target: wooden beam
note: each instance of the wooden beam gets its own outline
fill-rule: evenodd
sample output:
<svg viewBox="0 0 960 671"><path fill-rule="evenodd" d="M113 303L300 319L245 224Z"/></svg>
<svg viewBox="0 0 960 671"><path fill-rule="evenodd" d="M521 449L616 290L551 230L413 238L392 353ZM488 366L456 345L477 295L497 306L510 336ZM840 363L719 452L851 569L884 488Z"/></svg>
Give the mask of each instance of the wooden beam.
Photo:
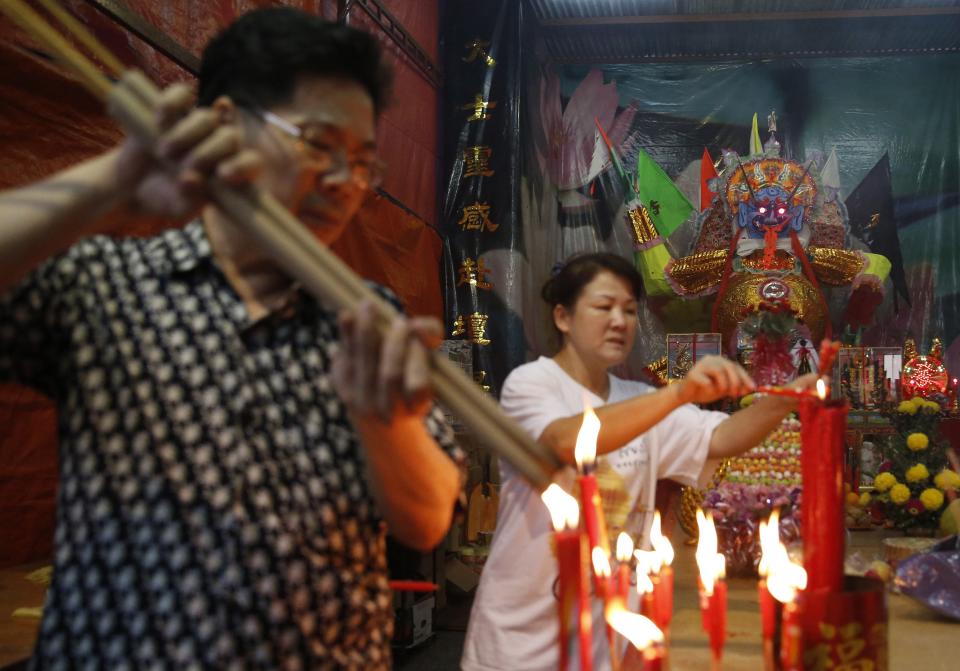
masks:
<svg viewBox="0 0 960 671"><path fill-rule="evenodd" d="M660 24L755 22L772 21L840 20L849 19L892 18L942 16L960 16L960 7L917 7L871 10L838 10L741 13L692 14L613 16L591 16L572 18L539 19L540 26L547 29L558 29Z"/></svg>

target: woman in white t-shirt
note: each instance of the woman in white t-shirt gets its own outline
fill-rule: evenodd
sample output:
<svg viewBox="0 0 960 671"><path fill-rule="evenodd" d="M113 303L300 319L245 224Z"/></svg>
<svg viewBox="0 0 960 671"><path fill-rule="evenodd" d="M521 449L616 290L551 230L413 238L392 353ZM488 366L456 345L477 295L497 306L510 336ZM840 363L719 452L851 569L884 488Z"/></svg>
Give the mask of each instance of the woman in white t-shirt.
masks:
<svg viewBox="0 0 960 671"><path fill-rule="evenodd" d="M558 353L518 367L507 378L501 392L501 406L534 437L571 463L585 398L595 409L603 425L598 440L598 476L606 509L611 504L622 513L607 516L608 525L622 527L636 538L641 536L657 479L671 479L690 486L709 475L708 461L734 456L759 443L795 405L789 398L767 397L732 415L700 410L691 403L706 403L752 391L754 384L740 366L718 356L698 361L682 381L659 390L610 375L608 369L624 362L633 345L637 324L637 306L642 293L641 277L629 262L613 254L590 254L573 257L544 285L542 296L553 308L553 320L561 341ZM496 532L473 605L461 664L464 671L554 671L558 666L556 601L553 591L557 570L550 543L552 528L548 513L537 492L505 464L501 464L502 483ZM594 658L598 669L609 668L609 649L603 626L594 627ZM595 604L593 622L602 622L602 606ZM814 382L815 375L797 381L804 387ZM577 667L574 653L571 668Z"/></svg>

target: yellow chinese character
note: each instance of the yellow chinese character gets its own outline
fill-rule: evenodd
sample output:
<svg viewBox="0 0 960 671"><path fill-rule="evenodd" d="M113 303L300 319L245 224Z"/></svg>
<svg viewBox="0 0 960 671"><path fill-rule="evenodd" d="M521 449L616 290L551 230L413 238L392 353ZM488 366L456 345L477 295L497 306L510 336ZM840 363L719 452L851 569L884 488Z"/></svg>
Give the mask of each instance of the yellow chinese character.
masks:
<svg viewBox="0 0 960 671"><path fill-rule="evenodd" d="M451 335L453 337L460 336L466 334L469 341L477 345L485 346L492 342L485 337L485 331L489 316L476 312L470 315L468 321L464 320L463 315L458 315L454 323Z"/></svg>
<svg viewBox="0 0 960 671"><path fill-rule="evenodd" d="M469 340L475 344L483 346L488 345L492 342L485 337L485 331L488 320L488 316L477 312L475 312L469 316L468 331Z"/></svg>
<svg viewBox="0 0 960 671"><path fill-rule="evenodd" d="M489 45L489 42L475 38L464 46L466 49L470 50L467 56L462 59L465 62L474 62L478 57L482 57L487 67L493 67L497 62L487 53L486 49Z"/></svg>
<svg viewBox="0 0 960 671"><path fill-rule="evenodd" d="M485 202L476 201L474 204L464 206L462 210L462 215L458 223L462 230L466 231L471 230L481 231L485 229L490 232L496 231L500 226L489 219L490 205Z"/></svg>
<svg viewBox="0 0 960 671"><path fill-rule="evenodd" d="M486 276L491 270L485 266L482 258L478 258L476 262L470 257L464 260L459 269L459 276L457 286L467 284L475 286L479 289L488 290L492 289L492 284L486 280Z"/></svg>
<svg viewBox="0 0 960 671"><path fill-rule="evenodd" d="M491 389L489 385L484 384L485 378L487 374L485 371L477 371L479 372L474 372L473 376L475 383L479 385L483 391L489 393Z"/></svg>
<svg viewBox="0 0 960 671"><path fill-rule="evenodd" d="M484 101L482 94L475 94L473 102L463 105L461 109L474 111L472 115L467 118L468 122L486 120L490 118L488 111L494 109L498 103L490 101Z"/></svg>
<svg viewBox="0 0 960 671"><path fill-rule="evenodd" d="M481 176L490 176L494 175L494 171L489 167L489 160L492 154L492 149L485 146L472 146L465 149L463 153L464 165L464 177Z"/></svg>

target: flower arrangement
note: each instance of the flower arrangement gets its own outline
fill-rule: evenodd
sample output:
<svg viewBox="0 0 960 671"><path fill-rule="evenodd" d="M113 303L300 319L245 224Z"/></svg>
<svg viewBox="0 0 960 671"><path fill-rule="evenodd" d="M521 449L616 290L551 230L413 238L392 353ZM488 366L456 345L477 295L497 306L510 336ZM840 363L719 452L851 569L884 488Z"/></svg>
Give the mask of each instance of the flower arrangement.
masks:
<svg viewBox="0 0 960 671"><path fill-rule="evenodd" d="M890 418L898 434L891 436L883 451L884 461L874 482L875 490L871 510L886 521L888 525L907 530L921 528L935 528L946 499L945 494L960 489L960 476L948 467L945 441L940 437L939 428L940 405L918 396L900 403Z"/></svg>
<svg viewBox="0 0 960 671"><path fill-rule="evenodd" d="M739 330L753 341L753 351L750 362L754 379L760 384L783 384L795 376L796 372L790 352L790 335L798 326L796 314L785 299L762 300L756 308L749 307L743 311L744 320L739 324Z"/></svg>

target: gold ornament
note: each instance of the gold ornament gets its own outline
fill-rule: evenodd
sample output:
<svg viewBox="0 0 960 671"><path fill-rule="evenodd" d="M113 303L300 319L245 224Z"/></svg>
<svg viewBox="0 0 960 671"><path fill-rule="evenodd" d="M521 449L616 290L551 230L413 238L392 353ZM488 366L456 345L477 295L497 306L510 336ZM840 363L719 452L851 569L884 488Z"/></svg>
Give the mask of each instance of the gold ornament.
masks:
<svg viewBox="0 0 960 671"><path fill-rule="evenodd" d="M743 318L745 312L757 310L761 302L774 298L784 298L796 314L797 318L803 321L810 330L813 342L819 342L823 338L825 322L828 317L825 313L817 290L804 276L789 274L778 278L765 275L742 274L732 276L726 292L722 297L718 313L719 329L723 336L723 343L729 343L732 335Z"/></svg>
<svg viewBox="0 0 960 671"><path fill-rule="evenodd" d="M642 249L648 246L651 242L659 240L660 237L645 207L641 206L631 209L627 213L631 223L631 231L633 235L635 245L637 249Z"/></svg>
<svg viewBox="0 0 960 671"><path fill-rule="evenodd" d="M915 359L919 354L918 349L917 351L915 340L912 338L907 338L904 343L903 352L903 356L905 360Z"/></svg>
<svg viewBox="0 0 960 671"><path fill-rule="evenodd" d="M833 286L841 286L851 283L864 269L866 265L864 257L856 251L841 249L818 247L809 247L808 251L813 269L819 281L825 284Z"/></svg>
<svg viewBox="0 0 960 671"><path fill-rule="evenodd" d="M708 293L720 283L726 262L727 252L723 250L712 250L694 254L677 260L669 264L665 272L669 276L671 283L679 288L684 296L696 296Z"/></svg>

